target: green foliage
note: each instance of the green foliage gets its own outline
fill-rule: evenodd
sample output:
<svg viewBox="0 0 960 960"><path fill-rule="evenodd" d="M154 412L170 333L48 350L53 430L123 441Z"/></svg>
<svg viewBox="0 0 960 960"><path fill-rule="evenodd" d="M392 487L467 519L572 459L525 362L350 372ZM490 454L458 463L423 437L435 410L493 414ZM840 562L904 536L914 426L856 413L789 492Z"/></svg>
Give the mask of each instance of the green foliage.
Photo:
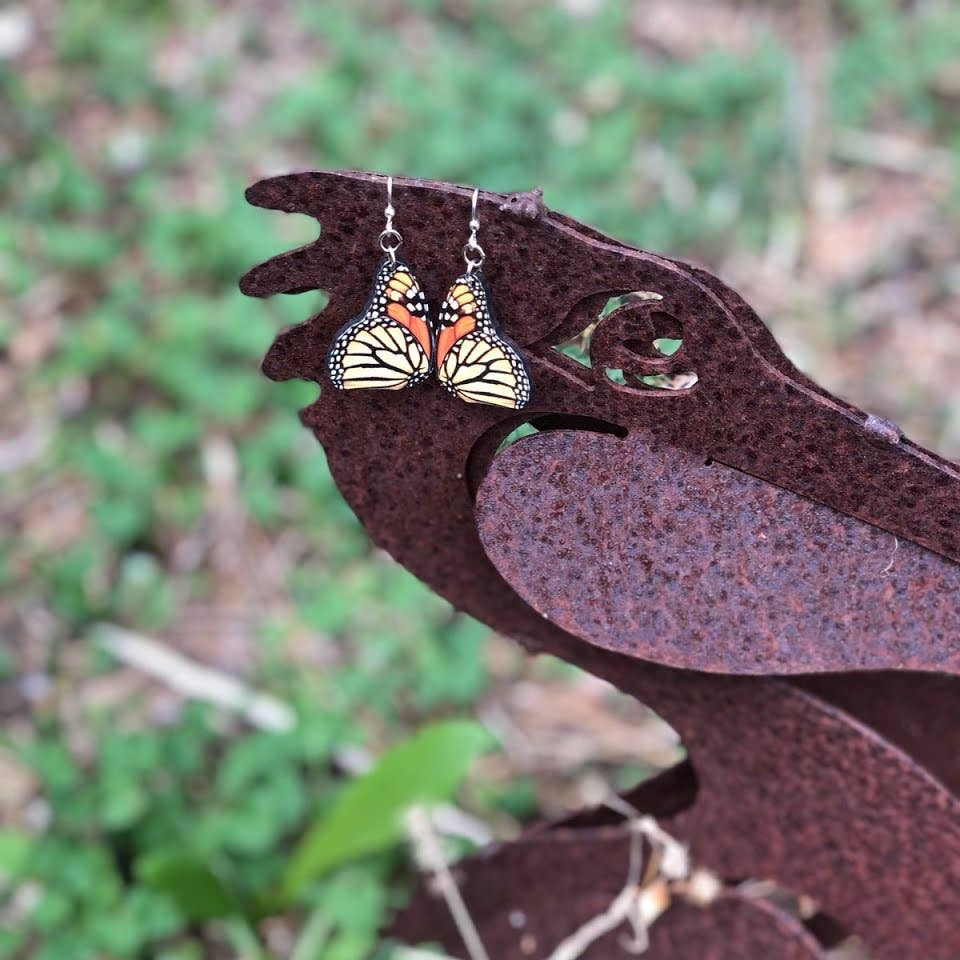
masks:
<svg viewBox="0 0 960 960"><path fill-rule="evenodd" d="M434 804L449 800L477 755L490 745L490 735L478 725L461 721L452 721L423 728L406 742L396 746L383 756L373 769L343 790L332 807L310 830L294 851L284 873L283 888L287 896L295 897L311 882L333 869L358 857L382 850L396 843L404 834L403 816L412 806Z"/></svg>
<svg viewBox="0 0 960 960"><path fill-rule="evenodd" d="M170 729L132 733L102 728L94 767L87 770L51 732L21 750L41 781L51 809L51 829L41 837L0 831L0 875L35 881L44 890L17 942L43 942L46 956L93 956L96 948L129 957L191 923L219 917L257 917L278 908L277 889L289 896L304 896L330 921L332 956L357 940L373 937L387 897L380 861L368 860L315 888L310 881L393 846L401 836L403 809L416 802L432 803L450 799L474 758L491 744L489 735L473 722L449 721L429 725L387 752L369 773L332 793L326 767L334 738L322 742L308 735L309 714L288 734L256 733L238 737L224 751L210 713L192 708Z"/></svg>
<svg viewBox="0 0 960 960"><path fill-rule="evenodd" d="M0 830L0 876L8 880L17 878L29 859L33 846L31 838L24 833L12 830Z"/></svg>
<svg viewBox="0 0 960 960"><path fill-rule="evenodd" d="M960 39L960 8L952 4L933 5L916 18L905 18L899 5L888 0L845 0L843 6L855 24L855 29L839 50L834 77L835 107L842 122L862 125L887 120L891 114L904 115L914 124L935 129L943 123L942 107L931 94L931 86L938 73L956 60Z"/></svg>
<svg viewBox="0 0 960 960"><path fill-rule="evenodd" d="M209 919L239 913L241 908L237 900L224 885L205 861L193 855L169 852L148 855L139 859L136 866L137 878L148 888L164 893L171 899L185 919L192 921Z"/></svg>

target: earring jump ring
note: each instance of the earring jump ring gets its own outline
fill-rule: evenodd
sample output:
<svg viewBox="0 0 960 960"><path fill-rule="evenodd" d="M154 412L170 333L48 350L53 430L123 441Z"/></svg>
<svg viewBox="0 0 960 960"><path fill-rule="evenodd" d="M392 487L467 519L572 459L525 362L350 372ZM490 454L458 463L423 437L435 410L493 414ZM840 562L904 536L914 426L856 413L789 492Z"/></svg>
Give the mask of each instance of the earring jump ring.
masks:
<svg viewBox="0 0 960 960"><path fill-rule="evenodd" d="M399 231L391 227L387 227L379 236L378 242L381 249L390 258L391 262L396 262L396 252L404 241Z"/></svg>
<svg viewBox="0 0 960 960"><path fill-rule="evenodd" d="M482 266L486 258L485 252L481 246L475 240L471 239L463 248L463 255L467 268L467 273L471 274Z"/></svg>

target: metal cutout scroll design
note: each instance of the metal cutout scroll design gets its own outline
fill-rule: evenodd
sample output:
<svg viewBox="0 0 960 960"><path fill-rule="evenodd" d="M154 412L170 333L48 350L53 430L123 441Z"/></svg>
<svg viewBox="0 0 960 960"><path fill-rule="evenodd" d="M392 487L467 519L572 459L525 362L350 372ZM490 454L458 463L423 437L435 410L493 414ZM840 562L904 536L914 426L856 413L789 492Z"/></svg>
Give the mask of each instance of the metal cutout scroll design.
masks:
<svg viewBox="0 0 960 960"><path fill-rule="evenodd" d="M632 248L546 208L537 193L509 196L480 193L487 280L498 303L500 327L524 352L537 388L523 413L452 402L437 382L395 392L325 390L300 416L324 446L333 476L373 540L452 603L536 651L562 656L648 704L675 726L689 750L697 789L673 809L669 827L720 877L764 877L812 897L845 928L861 935L877 960L946 960L960 953L960 647L956 594L960 556L960 469L817 386L789 363L762 322L740 297L707 272ZM240 287L252 297L324 288L330 297L326 310L278 336L263 364L268 377L320 381L331 336L363 306L370 237L377 234L384 177L360 172L294 174L261 181L246 193L256 207L314 215L323 227L316 241L250 269ZM462 862L457 869L498 958L527 956L502 925L502 905L516 899L544 930L561 925L618 873L623 855L592 830L583 830L573 871L559 831ZM403 201L405 251L431 304L440 302L462 244L459 226L470 189L443 183L394 178L394 192ZM745 905L732 903L722 909L664 915L664 943L742 959L819 955L809 937L777 919L743 922ZM395 929L460 950L428 889L419 892ZM614 368L632 376L694 371L696 384L680 391L612 383L604 374ZM682 349L661 358L647 350L648 334L676 321ZM557 349L593 324L589 367ZM658 781L645 796L652 809L670 800L668 781ZM630 305L634 291L653 291L660 299ZM622 309L598 316L606 303L619 296ZM502 446L525 423L532 435ZM619 948L598 948L595 956L619 956Z"/></svg>

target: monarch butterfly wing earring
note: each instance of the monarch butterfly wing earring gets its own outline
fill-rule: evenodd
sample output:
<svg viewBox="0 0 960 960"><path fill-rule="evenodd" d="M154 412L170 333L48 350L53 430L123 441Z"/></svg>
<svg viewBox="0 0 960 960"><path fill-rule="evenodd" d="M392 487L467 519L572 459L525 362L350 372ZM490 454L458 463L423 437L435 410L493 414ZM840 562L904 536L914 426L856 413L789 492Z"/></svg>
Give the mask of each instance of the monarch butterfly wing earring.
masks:
<svg viewBox="0 0 960 960"><path fill-rule="evenodd" d="M387 187L386 225L378 240L384 255L378 266L372 291L361 313L338 330L326 354L325 368L331 382L338 390L379 389L397 390L413 386L427 379L433 368L434 338L425 297L412 269L395 255L403 239L393 225L392 177L388 177Z"/></svg>
<svg viewBox="0 0 960 960"><path fill-rule="evenodd" d="M479 225L476 212L478 193L476 189L473 195L469 238L463 250L467 268L454 282L441 305L436 340L436 365L439 382L449 391L463 401L519 409L529 402L532 391L532 382L528 366L517 346L498 329L491 306L489 291L480 271L486 255L477 240Z"/></svg>

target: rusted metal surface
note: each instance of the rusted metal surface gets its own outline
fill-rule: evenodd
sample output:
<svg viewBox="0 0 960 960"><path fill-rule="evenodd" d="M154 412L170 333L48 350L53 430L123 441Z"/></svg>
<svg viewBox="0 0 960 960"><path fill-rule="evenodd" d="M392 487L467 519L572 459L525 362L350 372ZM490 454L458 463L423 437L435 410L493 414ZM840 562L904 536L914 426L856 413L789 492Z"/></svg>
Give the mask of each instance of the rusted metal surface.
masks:
<svg viewBox="0 0 960 960"><path fill-rule="evenodd" d="M960 672L960 566L916 545L752 477L710 464L678 448L652 447L641 437L618 438L582 432L557 431L515 442L496 458L478 494L477 510L481 541L497 569L535 611L569 632L611 650L690 669L758 674L889 668Z"/></svg>
<svg viewBox="0 0 960 960"><path fill-rule="evenodd" d="M837 708L786 680L718 677L646 665L630 658L577 643L561 654L653 707L676 727L689 751L696 780L696 795L688 807L669 816L670 831L688 841L696 858L729 881L749 877L768 878L811 897L848 930L866 938L874 958L947 958L960 954L960 936L954 922L960 908L960 800L911 757ZM662 800L648 793L639 801L641 809L672 811L683 782L661 785Z"/></svg>
<svg viewBox="0 0 960 960"><path fill-rule="evenodd" d="M955 676L929 674L884 672L874 673L820 675L793 679L793 684L807 690L858 719L922 765L954 794L960 796L960 680Z"/></svg>
<svg viewBox="0 0 960 960"><path fill-rule="evenodd" d="M527 960L544 957L591 918L603 912L622 889L627 866L627 835L622 826L581 830L562 830L526 837L460 864L461 890L473 917L484 932L487 953L497 960ZM694 960L704 957L729 960L757 957L766 960L816 960L825 956L814 935L796 918L762 901L751 901L731 892L704 909L678 900L653 926L644 960ZM390 932L408 943L439 942L451 956L463 956L463 944L439 897L423 886ZM602 937L583 956L591 960L622 960L626 955L622 943L627 928L620 928Z"/></svg>
<svg viewBox="0 0 960 960"><path fill-rule="evenodd" d="M767 877L814 898L845 927L866 937L874 958L944 960L960 955L960 802L957 798L960 680L904 672L784 679L725 677L662 666L663 662L732 673L821 673L854 667L956 670L956 612L947 593L960 557L960 475L957 468L827 393L793 368L749 306L706 272L632 249L526 200L480 194L488 277L504 332L524 347L536 383L534 402L522 417L455 402L435 382L401 393L346 394L326 389L301 417L325 447L333 476L373 539L451 602L535 650L549 651L601 676L654 707L676 727L689 748L698 786L694 802L670 822L703 863L727 878ZM254 205L315 215L324 227L318 241L251 269L241 285L252 296L325 288L331 296L327 310L279 336L263 364L269 377L319 380L331 333L358 311L366 294L383 200L383 178L354 174L298 174L261 182L247 192ZM395 178L394 199L407 258L434 304L459 268L470 189ZM690 544L687 592L662 573L676 560L660 547L650 557L675 600L690 605L683 624L662 634L645 628L640 552L625 550L627 535L680 544L692 528L701 532ZM571 491L597 499L587 524L600 517L612 532L618 502L624 529L607 557L596 540L588 552L578 531L542 479L554 455ZM723 562L762 576L769 573L758 531L778 537L777 557L794 572L778 578L777 603L795 610L795 620L770 616L770 594L744 575L727 597L704 543L726 543ZM605 317L595 333L589 370L551 349L585 328L611 296L649 290L663 299L631 302ZM738 958L769 957L740 926L678 916L678 936L702 923ZM578 613L570 587L608 602L604 617L625 630L591 629ZM522 571L509 558L522 528L535 542L545 523L557 532L552 548L529 553ZM679 392L649 388L633 375L696 373L696 386ZM723 620L743 628L725 636L702 620L700 645L677 633L716 606ZM546 431L495 455L501 439L525 419ZM631 580L628 590L602 592L603 564L615 561ZM682 337L681 351L664 359L646 340L666 329ZM586 859L613 877L621 863L599 845ZM551 605L577 636L543 616L523 598ZM635 486L673 506L675 512L647 510ZM523 885L501 875L498 896L521 896ZM814 629L818 573L827 633ZM528 457L542 467L523 489L516 486ZM477 533L477 506L486 538L501 569L494 566ZM539 577L556 585L558 596L537 595ZM907 692L903 705L889 705L899 681ZM735 603L745 585L753 589L753 605ZM606 369L620 369L628 386L609 381ZM680 499L683 482L697 496Z"/></svg>
<svg viewBox="0 0 960 960"><path fill-rule="evenodd" d="M689 750L696 779L696 795L684 810L677 810L677 798L685 795L683 782L661 782L632 800L642 809L662 814L672 833L689 843L696 859L730 882L749 877L772 878L788 889L810 896L847 930L866 939L873 958L948 960L960 954L956 917L960 908L960 801L911 758L834 707L784 681L712 677L662 668L642 670L636 661L595 648L575 658L580 665L654 707L676 726ZM600 848L578 864L580 882L588 889L603 868L622 878L620 859L614 868ZM507 872L500 877L501 896L524 895L525 885ZM764 953L748 953L739 956L762 960ZM474 866L469 862L461 868L468 877Z"/></svg>
<svg viewBox="0 0 960 960"><path fill-rule="evenodd" d="M956 468L905 441L894 443L865 426L867 416L827 396L792 371L759 321L716 281L663 260L574 232L568 221L555 215L530 220L499 211L503 198L486 196L480 206L489 254L487 273L505 332L526 347L537 386L527 419L542 414L586 416L629 432L631 441L652 450L675 449L721 470L724 464L826 504L948 557L957 557L960 522L960 476ZM324 393L303 415L325 447L340 488L379 543L441 593L483 618L492 591L512 597L509 633L522 636L530 612L489 576L489 563L476 537L470 488L485 473L491 451L513 422L494 409L456 404L433 382L403 395ZM331 294L327 310L277 339L264 364L268 375L322 380L322 361L331 333L358 311L366 295L383 183L368 176L302 175L263 182L248 191L253 202L282 209L294 206L327 219L318 242L258 266L243 279L243 290L256 294L321 286ZM456 270L469 191L412 186L395 181L398 225L406 212L404 256L414 264L428 297L436 304ZM912 619L896 650L881 649L859 667L941 670L950 656L936 645L956 617L948 602L939 608L946 621L938 626L936 609ZM826 635L793 637L789 649L768 672L823 672L845 667L863 636L841 629ZM594 320L598 303L615 293L658 291L665 299L633 304L606 317L595 334L594 366L588 370L550 348ZM646 313L670 318L682 330L683 346L672 358L649 358L628 350ZM677 392L618 386L604 376L607 366L633 372L695 371L700 379L693 389ZM392 495L383 496L364 459L353 456L359 437L413 480L413 495L391 481ZM674 664L689 638L656 634L641 652L645 658ZM734 673L744 670L739 637L730 636L727 653L715 649L711 668ZM894 629L906 617L896 595L872 612ZM428 515L409 508L410 496L447 506ZM640 477L623 456L625 484ZM766 614L758 611L751 626L762 633ZM782 638L768 634L756 643L779 644ZM361 435L348 427L362 423Z"/></svg>
<svg viewBox="0 0 960 960"><path fill-rule="evenodd" d="M652 442L670 442L824 503L955 559L960 559L960 468L904 440L895 443L865 427L868 415L818 389L793 369L755 314L716 279L677 263L621 245L556 214L530 219L500 211L504 196L481 192L478 208L489 258L485 270L504 330L526 350L534 368L538 394L531 411L580 413L650 433ZM251 270L242 281L243 291L256 296L321 288L331 293L326 311L279 338L264 363L267 374L320 380L324 348L333 330L359 311L367 292L383 205L384 179L373 175L307 173L266 180L247 191L250 202L263 207L307 213L324 222L323 232L316 242L273 259ZM651 308L680 320L685 343L672 362L699 374L697 389L681 396L617 386L605 380L601 356L590 371L550 349L587 326L576 305L596 294L618 295L638 290L654 291L664 298ZM394 178L397 225L404 231L404 257L412 263L429 299L436 303L459 270L471 190ZM449 399L438 389L425 388L408 399L423 414L439 415L435 433L457 423L483 430L498 421L498 413L485 408L449 414ZM385 398L353 396L319 401L325 413L378 413Z"/></svg>

